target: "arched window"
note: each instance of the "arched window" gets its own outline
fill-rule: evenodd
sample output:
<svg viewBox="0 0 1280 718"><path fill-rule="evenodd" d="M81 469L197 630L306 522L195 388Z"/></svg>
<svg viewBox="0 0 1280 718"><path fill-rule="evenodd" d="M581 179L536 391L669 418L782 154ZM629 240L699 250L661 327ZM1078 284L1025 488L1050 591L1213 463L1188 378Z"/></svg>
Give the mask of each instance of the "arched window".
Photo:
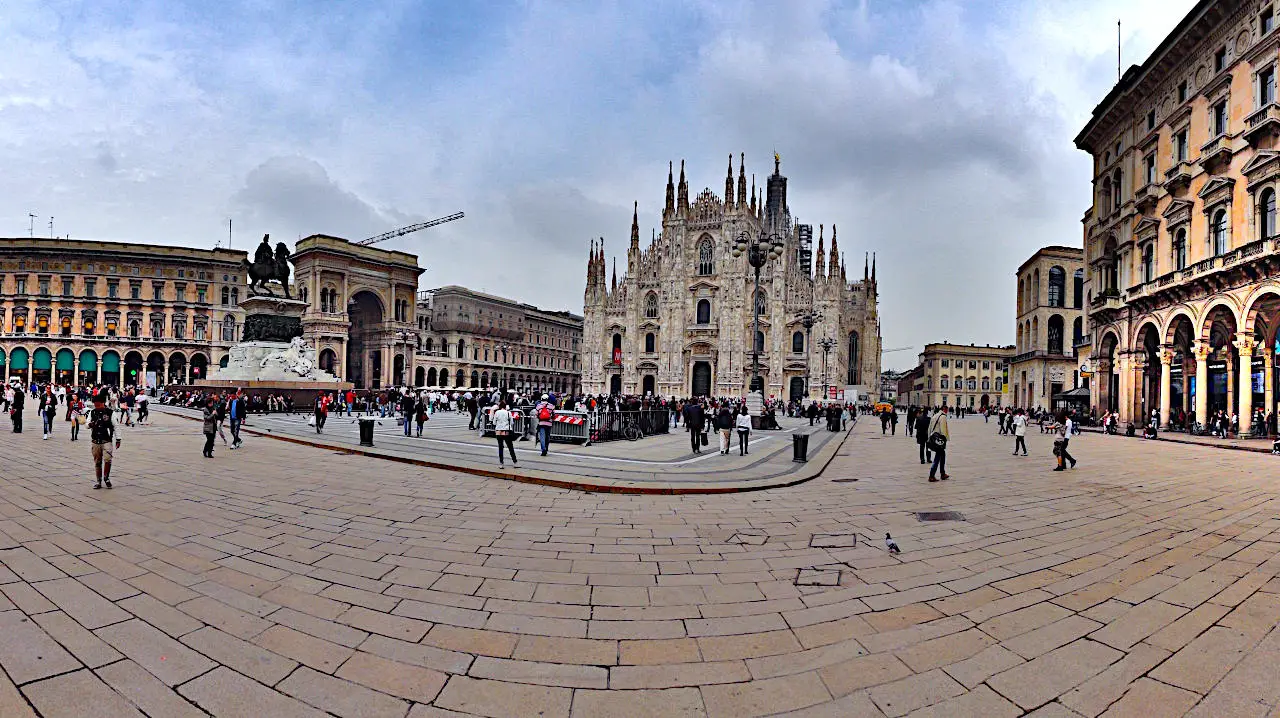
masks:
<svg viewBox="0 0 1280 718"><path fill-rule="evenodd" d="M1040 274L1038 269L1033 272L1033 276L1031 290L1031 298L1030 307L1033 308L1039 306L1040 298L1039 290L1040 286Z"/></svg>
<svg viewBox="0 0 1280 718"><path fill-rule="evenodd" d="M230 296L230 288L225 286L221 290L221 302L224 306L229 304Z"/></svg>
<svg viewBox="0 0 1280 718"><path fill-rule="evenodd" d="M1048 280L1048 304L1052 307L1061 307L1065 306L1065 272L1063 268L1059 266L1055 266L1049 269Z"/></svg>
<svg viewBox="0 0 1280 718"><path fill-rule="evenodd" d="M1122 202L1122 174L1121 170L1117 168L1112 174L1113 198L1112 209L1117 211L1120 207Z"/></svg>
<svg viewBox="0 0 1280 718"><path fill-rule="evenodd" d="M1112 186L1109 178L1104 178L1102 183L1100 207L1104 213L1109 213L1112 205Z"/></svg>
<svg viewBox="0 0 1280 718"><path fill-rule="evenodd" d="M800 354L804 352L804 333L797 331L792 334L791 350L793 354Z"/></svg>
<svg viewBox="0 0 1280 718"><path fill-rule="evenodd" d="M1073 276L1073 305L1075 309L1082 309L1084 297L1084 269L1077 269Z"/></svg>
<svg viewBox="0 0 1280 718"><path fill-rule="evenodd" d="M434 347L434 341L432 337L426 337L424 343L424 350L429 353L433 351Z"/></svg>
<svg viewBox="0 0 1280 718"><path fill-rule="evenodd" d="M1261 233L1261 238L1270 238L1276 234L1276 195L1274 190L1268 188L1263 191L1259 198L1259 206L1260 218L1259 225Z"/></svg>
<svg viewBox="0 0 1280 718"><path fill-rule="evenodd" d="M755 351L762 354L765 350L765 342L764 333L761 331L756 331L755 336Z"/></svg>
<svg viewBox="0 0 1280 718"><path fill-rule="evenodd" d="M1103 285L1104 292L1113 293L1117 291L1118 283L1118 267L1117 244L1114 236L1109 238L1105 246L1104 252Z"/></svg>
<svg viewBox="0 0 1280 718"><path fill-rule="evenodd" d="M710 323L711 311L711 305L710 301L706 299L698 300L696 307L696 324L703 325Z"/></svg>
<svg viewBox="0 0 1280 718"><path fill-rule="evenodd" d="M1025 297L1024 282L1023 278L1019 277L1018 282L1018 290L1019 314L1024 311L1025 303Z"/></svg>
<svg viewBox="0 0 1280 718"><path fill-rule="evenodd" d="M464 386L465 380L465 375L463 370L460 368L455 371L455 387L460 387Z"/></svg>
<svg viewBox="0 0 1280 718"><path fill-rule="evenodd" d="M848 368L847 372L846 383L852 385L857 385L861 384L861 370L860 363L861 359L860 346L860 338L858 332L854 331L849 333L847 337L847 350Z"/></svg>
<svg viewBox="0 0 1280 718"><path fill-rule="evenodd" d="M1031 338L1031 348L1038 348L1039 334L1038 317L1033 317L1032 321Z"/></svg>
<svg viewBox="0 0 1280 718"><path fill-rule="evenodd" d="M457 357L460 359L465 359L465 343L463 339L459 339L457 345Z"/></svg>
<svg viewBox="0 0 1280 718"><path fill-rule="evenodd" d="M612 350L620 350L622 346L622 338L620 333L614 333L612 336Z"/></svg>
<svg viewBox="0 0 1280 718"><path fill-rule="evenodd" d="M1082 317L1075 317L1073 324L1073 347L1078 344L1080 344L1083 339L1083 321Z"/></svg>
<svg viewBox="0 0 1280 718"><path fill-rule="evenodd" d="M708 238L702 240L698 246L698 275L713 275L715 270L714 263L714 247L711 240Z"/></svg>
<svg viewBox="0 0 1280 718"><path fill-rule="evenodd" d="M1224 209L1217 209L1212 216L1211 229L1211 238L1213 255L1218 256L1226 253L1227 249L1227 217Z"/></svg>
<svg viewBox="0 0 1280 718"><path fill-rule="evenodd" d="M981 384L982 390L986 391L990 389L991 380L990 377L983 377Z"/></svg>
<svg viewBox="0 0 1280 718"><path fill-rule="evenodd" d="M1153 281L1155 277L1154 241L1146 243L1142 251L1142 277L1144 283Z"/></svg>
<svg viewBox="0 0 1280 718"><path fill-rule="evenodd" d="M941 377L940 384L940 389L949 389L949 381L948 377L943 376L945 377Z"/></svg>
<svg viewBox="0 0 1280 718"><path fill-rule="evenodd" d="M470 378L470 386L473 388L478 387L480 379L478 370L472 370Z"/></svg>
<svg viewBox="0 0 1280 718"><path fill-rule="evenodd" d="M645 304L645 311L644 313L646 318L658 318L658 298L656 293L652 292L646 295Z"/></svg>
<svg viewBox="0 0 1280 718"><path fill-rule="evenodd" d="M654 333L650 332L646 333L644 342L645 352L650 354L656 352L656 337Z"/></svg>
<svg viewBox="0 0 1280 718"><path fill-rule="evenodd" d="M1173 266L1175 270L1182 270L1186 268L1187 262L1187 254L1186 233L1186 229L1180 229L1175 233L1172 245L1172 252Z"/></svg>
<svg viewBox="0 0 1280 718"><path fill-rule="evenodd" d="M236 323L234 317L230 315L227 315L222 322L221 337L222 341L227 342L235 342L235 335Z"/></svg>
<svg viewBox="0 0 1280 718"><path fill-rule="evenodd" d="M767 315L767 295L762 289L755 294L755 311L757 315Z"/></svg>
<svg viewBox="0 0 1280 718"><path fill-rule="evenodd" d="M239 293L238 288L231 288L231 305L239 305Z"/></svg>
<svg viewBox="0 0 1280 718"><path fill-rule="evenodd" d="M1003 390L1003 382L1002 377L995 377L995 391L999 392Z"/></svg>
<svg viewBox="0 0 1280 718"><path fill-rule="evenodd" d="M967 386L968 390L972 391L976 390L976 386L977 386L975 378L969 378L967 382Z"/></svg>
<svg viewBox="0 0 1280 718"><path fill-rule="evenodd" d="M1063 354L1063 341L1064 323L1063 318L1059 315L1052 315L1047 322L1048 346L1048 352L1051 354Z"/></svg>
<svg viewBox="0 0 1280 718"><path fill-rule="evenodd" d="M320 309L322 313L328 313L330 310L328 299L328 289L322 289L320 299Z"/></svg>

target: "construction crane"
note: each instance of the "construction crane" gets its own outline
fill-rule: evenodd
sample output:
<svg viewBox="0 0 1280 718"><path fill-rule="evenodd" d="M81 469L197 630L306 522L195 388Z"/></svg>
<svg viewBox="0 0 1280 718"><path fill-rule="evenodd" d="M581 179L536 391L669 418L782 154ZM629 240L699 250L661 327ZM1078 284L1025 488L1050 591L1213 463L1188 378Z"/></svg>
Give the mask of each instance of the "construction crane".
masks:
<svg viewBox="0 0 1280 718"><path fill-rule="evenodd" d="M906 346L902 347L887 349L882 349L881 353L883 354L904 351L910 350L914 348L913 346Z"/></svg>
<svg viewBox="0 0 1280 718"><path fill-rule="evenodd" d="M360 246L367 246L379 243L386 240L402 236L435 226L454 221L464 217L464 212L458 212L447 216L420 223L410 225L356 242Z"/></svg>

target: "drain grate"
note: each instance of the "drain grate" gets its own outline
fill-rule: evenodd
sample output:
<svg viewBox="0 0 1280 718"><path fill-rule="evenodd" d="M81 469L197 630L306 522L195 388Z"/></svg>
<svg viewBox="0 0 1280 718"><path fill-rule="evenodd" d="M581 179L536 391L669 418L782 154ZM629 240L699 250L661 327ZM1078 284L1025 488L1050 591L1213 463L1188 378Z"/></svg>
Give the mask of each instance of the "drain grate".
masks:
<svg viewBox="0 0 1280 718"><path fill-rule="evenodd" d="M798 569L796 576L793 580L793 584L798 587L803 586L819 586L830 587L839 586L843 572L841 564L831 564Z"/></svg>
<svg viewBox="0 0 1280 718"><path fill-rule="evenodd" d="M965 521L966 519L962 513L955 511L937 511L935 512L916 512L917 519L922 522L935 521Z"/></svg>
<svg viewBox="0 0 1280 718"><path fill-rule="evenodd" d="M832 482L835 483L845 483L856 482L859 480L856 478L842 478L838 479L833 479Z"/></svg>
<svg viewBox="0 0 1280 718"><path fill-rule="evenodd" d="M856 546L856 534L841 534L819 533L811 535L809 547L814 548L851 548Z"/></svg>

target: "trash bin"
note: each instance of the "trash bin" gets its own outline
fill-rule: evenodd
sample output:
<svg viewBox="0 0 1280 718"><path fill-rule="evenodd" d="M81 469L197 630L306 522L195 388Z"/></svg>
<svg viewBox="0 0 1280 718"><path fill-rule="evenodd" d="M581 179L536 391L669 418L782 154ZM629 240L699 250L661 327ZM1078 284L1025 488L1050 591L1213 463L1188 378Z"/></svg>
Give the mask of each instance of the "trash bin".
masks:
<svg viewBox="0 0 1280 718"><path fill-rule="evenodd" d="M372 417L359 417L359 437L360 435L359 445L373 447L374 426L376 420Z"/></svg>
<svg viewBox="0 0 1280 718"><path fill-rule="evenodd" d="M809 434L794 433L793 436L793 462L807 462L807 451L809 439Z"/></svg>

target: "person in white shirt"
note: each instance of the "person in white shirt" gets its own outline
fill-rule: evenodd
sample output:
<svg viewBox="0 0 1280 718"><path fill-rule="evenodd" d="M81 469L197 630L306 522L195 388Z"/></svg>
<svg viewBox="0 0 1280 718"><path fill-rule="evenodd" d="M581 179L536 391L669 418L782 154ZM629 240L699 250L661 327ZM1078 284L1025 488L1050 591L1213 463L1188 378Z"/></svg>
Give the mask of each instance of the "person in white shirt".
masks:
<svg viewBox="0 0 1280 718"><path fill-rule="evenodd" d="M1015 446L1013 451L1013 455L1017 456L1020 447L1023 456L1027 456L1027 451L1025 441L1027 422L1027 418L1024 412L1019 408L1015 413L1012 421L1014 429L1015 439Z"/></svg>
<svg viewBox="0 0 1280 718"><path fill-rule="evenodd" d="M1068 443L1074 427L1074 422L1065 410L1059 414L1058 421L1059 425L1057 442L1061 442L1058 460L1058 465L1053 471L1063 471L1066 467L1066 462L1070 462L1071 468L1075 468L1077 460L1068 453Z"/></svg>
<svg viewBox="0 0 1280 718"><path fill-rule="evenodd" d="M511 413L505 401L501 401L493 412L491 419L494 427L498 445L498 453L500 466L504 466L503 448L505 443L514 465L519 465L514 449L512 433L513 422Z"/></svg>
<svg viewBox="0 0 1280 718"><path fill-rule="evenodd" d="M744 402L740 407L739 411L736 417L735 425L737 430L738 442L740 453L740 457L749 454L748 446L749 442L749 436L752 428L751 419L748 412L748 408Z"/></svg>

